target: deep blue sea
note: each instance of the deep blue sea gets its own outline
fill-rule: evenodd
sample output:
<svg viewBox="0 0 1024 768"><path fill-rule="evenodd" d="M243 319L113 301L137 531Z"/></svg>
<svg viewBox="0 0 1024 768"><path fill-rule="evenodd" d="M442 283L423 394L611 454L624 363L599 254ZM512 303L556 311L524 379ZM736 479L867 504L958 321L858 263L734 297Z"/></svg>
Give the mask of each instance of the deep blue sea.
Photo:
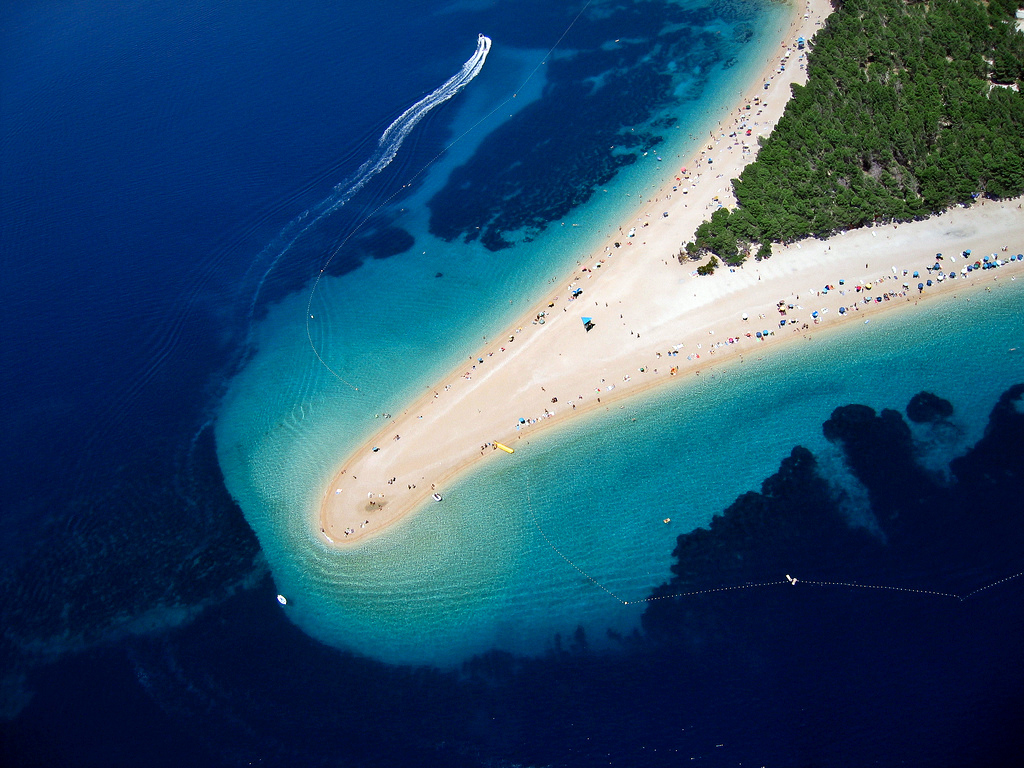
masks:
<svg viewBox="0 0 1024 768"><path fill-rule="evenodd" d="M360 549L332 552L317 545L307 512L340 455L519 313L622 220L677 157L686 157L774 50L793 10L764 0L281 2L35 2L0 7L0 399L7 413L0 435L0 764L7 766L678 766L1012 765L1023 750L1024 506L1022 492L1024 347L1020 281L910 314L894 314L746 362L533 439L533 450L475 472L446 493L445 516L428 510Z"/></svg>

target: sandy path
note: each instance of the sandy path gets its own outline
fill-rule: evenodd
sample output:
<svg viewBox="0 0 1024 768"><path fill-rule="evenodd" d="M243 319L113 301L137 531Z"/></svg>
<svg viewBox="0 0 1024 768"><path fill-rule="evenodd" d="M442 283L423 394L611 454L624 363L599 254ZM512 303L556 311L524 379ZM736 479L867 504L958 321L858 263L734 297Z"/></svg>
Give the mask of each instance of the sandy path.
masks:
<svg viewBox="0 0 1024 768"><path fill-rule="evenodd" d="M335 545L348 546L381 531L422 505L475 462L507 457L492 445L498 441L515 449L538 430L660 384L695 376L705 367L848 322L863 322L870 314L1024 273L1021 262L938 284L919 294L917 284L928 279L937 252L942 252L944 272L967 264L953 255L970 248L979 258L1012 244L1012 252L1024 251L1024 219L1019 200L974 206L922 222L847 232L826 242L811 240L776 251L770 260L698 278L674 259L681 245L718 204L731 202L730 182L753 157L758 135L769 133L783 111L790 83L806 80L796 37L810 38L830 10L826 2L811 0L797 15L779 52L730 118L686 165L672 168L665 184L601 251L581 257L581 266L494 344L479 351L347 458L335 473L313 515L322 537ZM879 303L864 304L864 296L893 295ZM592 316L594 328L588 333L580 319ZM773 334L758 340L756 332L766 330Z"/></svg>

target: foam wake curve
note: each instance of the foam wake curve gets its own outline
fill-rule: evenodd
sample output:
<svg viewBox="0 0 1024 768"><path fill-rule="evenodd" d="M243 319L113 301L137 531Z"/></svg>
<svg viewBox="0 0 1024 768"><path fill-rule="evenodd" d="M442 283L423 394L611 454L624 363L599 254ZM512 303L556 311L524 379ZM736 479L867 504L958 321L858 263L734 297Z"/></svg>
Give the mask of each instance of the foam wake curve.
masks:
<svg viewBox="0 0 1024 768"><path fill-rule="evenodd" d="M267 278L279 261L293 246L297 240L319 222L342 207L372 179L381 172L393 161L407 136L429 112L455 96L480 73L491 47L491 39L480 33L475 52L462 66L459 71L440 86L408 108L383 132L373 153L351 176L335 185L330 195L289 222L280 233L264 250L257 262L263 261L270 255L271 261L255 288L250 305L250 317L253 315L258 297Z"/></svg>

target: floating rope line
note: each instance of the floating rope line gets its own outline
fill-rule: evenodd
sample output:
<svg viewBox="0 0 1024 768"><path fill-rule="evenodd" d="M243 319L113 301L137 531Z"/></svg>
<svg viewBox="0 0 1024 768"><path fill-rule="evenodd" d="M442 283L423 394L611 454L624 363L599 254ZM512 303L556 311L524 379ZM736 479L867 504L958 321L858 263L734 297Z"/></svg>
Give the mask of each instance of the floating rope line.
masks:
<svg viewBox="0 0 1024 768"><path fill-rule="evenodd" d="M605 592L621 604L628 606L629 602L621 598L604 585L581 568L562 552L558 548L548 537L541 526L535 514L532 506L532 502L529 490L529 485L527 482L527 490L526 494L528 509L535 527L548 546L566 562L573 568L597 587Z"/></svg>
<svg viewBox="0 0 1024 768"><path fill-rule="evenodd" d="M315 319L312 310L313 301L318 287L330 264L354 236L363 230L368 222L380 211L389 204L403 191L411 187L414 182L437 162L439 158L497 112L511 102L529 83L591 4L594 0L588 0L564 30L547 53L527 76L516 90L446 145L408 179L409 180L367 213L331 252L319 271L312 286L307 304L305 321L307 340L318 362L336 378L354 391L359 391L359 387L346 379L325 360L321 353L322 347L318 349L312 337L310 320ZM389 129L393 128L408 112L421 104L428 96L405 113ZM457 88L461 90L475 75ZM332 208L328 213L343 205L347 200ZM442 85L443 90L456 77ZM358 183L360 188L369 178ZM491 43L487 38L487 51ZM350 193L355 195L357 189ZM480 60L479 67L484 64ZM448 96L441 101L447 100Z"/></svg>
<svg viewBox="0 0 1024 768"><path fill-rule="evenodd" d="M1024 572L1019 572L1017 573L1006 577L976 589L970 592L959 599L962 601L967 599L983 591L1012 580L1024 575Z"/></svg>
<svg viewBox="0 0 1024 768"><path fill-rule="evenodd" d="M956 594L932 590L883 585L864 584L843 582L804 580L797 580L801 584L807 584L813 586L836 586L865 589L885 590L932 595L937 596L955 598L961 601L966 598Z"/></svg>
<svg viewBox="0 0 1024 768"><path fill-rule="evenodd" d="M622 598L578 565L555 545L543 529L533 507L528 478L525 482L527 507L534 526L548 547L592 584L606 593L622 605L631 605L669 599L756 588L788 585L795 586L799 584L820 587L842 587L862 589L891 591L952 598L962 602L981 592L1024 576L1024 572L1015 573L973 590L963 595L935 590L897 586L836 581L806 580L793 577L788 574L782 580L759 582L686 591L629 600Z"/></svg>
<svg viewBox="0 0 1024 768"><path fill-rule="evenodd" d="M713 588L663 595L651 596L630 601L625 601L625 604L632 604L650 602L666 599L691 596L719 592L740 590L758 587L775 586L790 583L783 580L776 581L764 582Z"/></svg>
<svg viewBox="0 0 1024 768"><path fill-rule="evenodd" d="M792 579L789 583L794 585L798 583L814 586L836 586L863 589L886 590L954 598L961 603L981 592L1008 582L1022 576L1024 572L1019 572L985 585L962 595L954 593L933 590L885 585L868 584L845 582L805 580Z"/></svg>

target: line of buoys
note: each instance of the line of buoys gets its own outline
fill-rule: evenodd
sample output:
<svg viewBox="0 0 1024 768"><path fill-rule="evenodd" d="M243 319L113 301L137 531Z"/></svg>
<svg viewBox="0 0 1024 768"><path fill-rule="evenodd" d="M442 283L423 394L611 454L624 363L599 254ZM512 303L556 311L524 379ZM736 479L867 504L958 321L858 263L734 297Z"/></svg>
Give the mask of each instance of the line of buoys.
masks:
<svg viewBox="0 0 1024 768"><path fill-rule="evenodd" d="M783 580L760 582L750 582L740 585L724 586L660 595L654 595L633 600L627 600L620 597L578 565L566 555L552 542L543 529L533 509L528 479L525 484L527 507L534 526L545 542L557 555L593 584L623 605L630 605L661 600L769 586L790 585L795 587L799 584L820 587L842 587L862 589L881 590L954 598L962 602L979 593L1023 576L1024 572L1019 572L992 582L962 595L954 593L918 588L836 581L804 580L786 574Z"/></svg>
<svg viewBox="0 0 1024 768"><path fill-rule="evenodd" d="M552 543L540 525L532 507L532 501L530 495L528 481L527 483L527 505L535 527L549 547L560 557L573 568L592 583L616 600L624 605L628 603L587 573L564 554Z"/></svg>

